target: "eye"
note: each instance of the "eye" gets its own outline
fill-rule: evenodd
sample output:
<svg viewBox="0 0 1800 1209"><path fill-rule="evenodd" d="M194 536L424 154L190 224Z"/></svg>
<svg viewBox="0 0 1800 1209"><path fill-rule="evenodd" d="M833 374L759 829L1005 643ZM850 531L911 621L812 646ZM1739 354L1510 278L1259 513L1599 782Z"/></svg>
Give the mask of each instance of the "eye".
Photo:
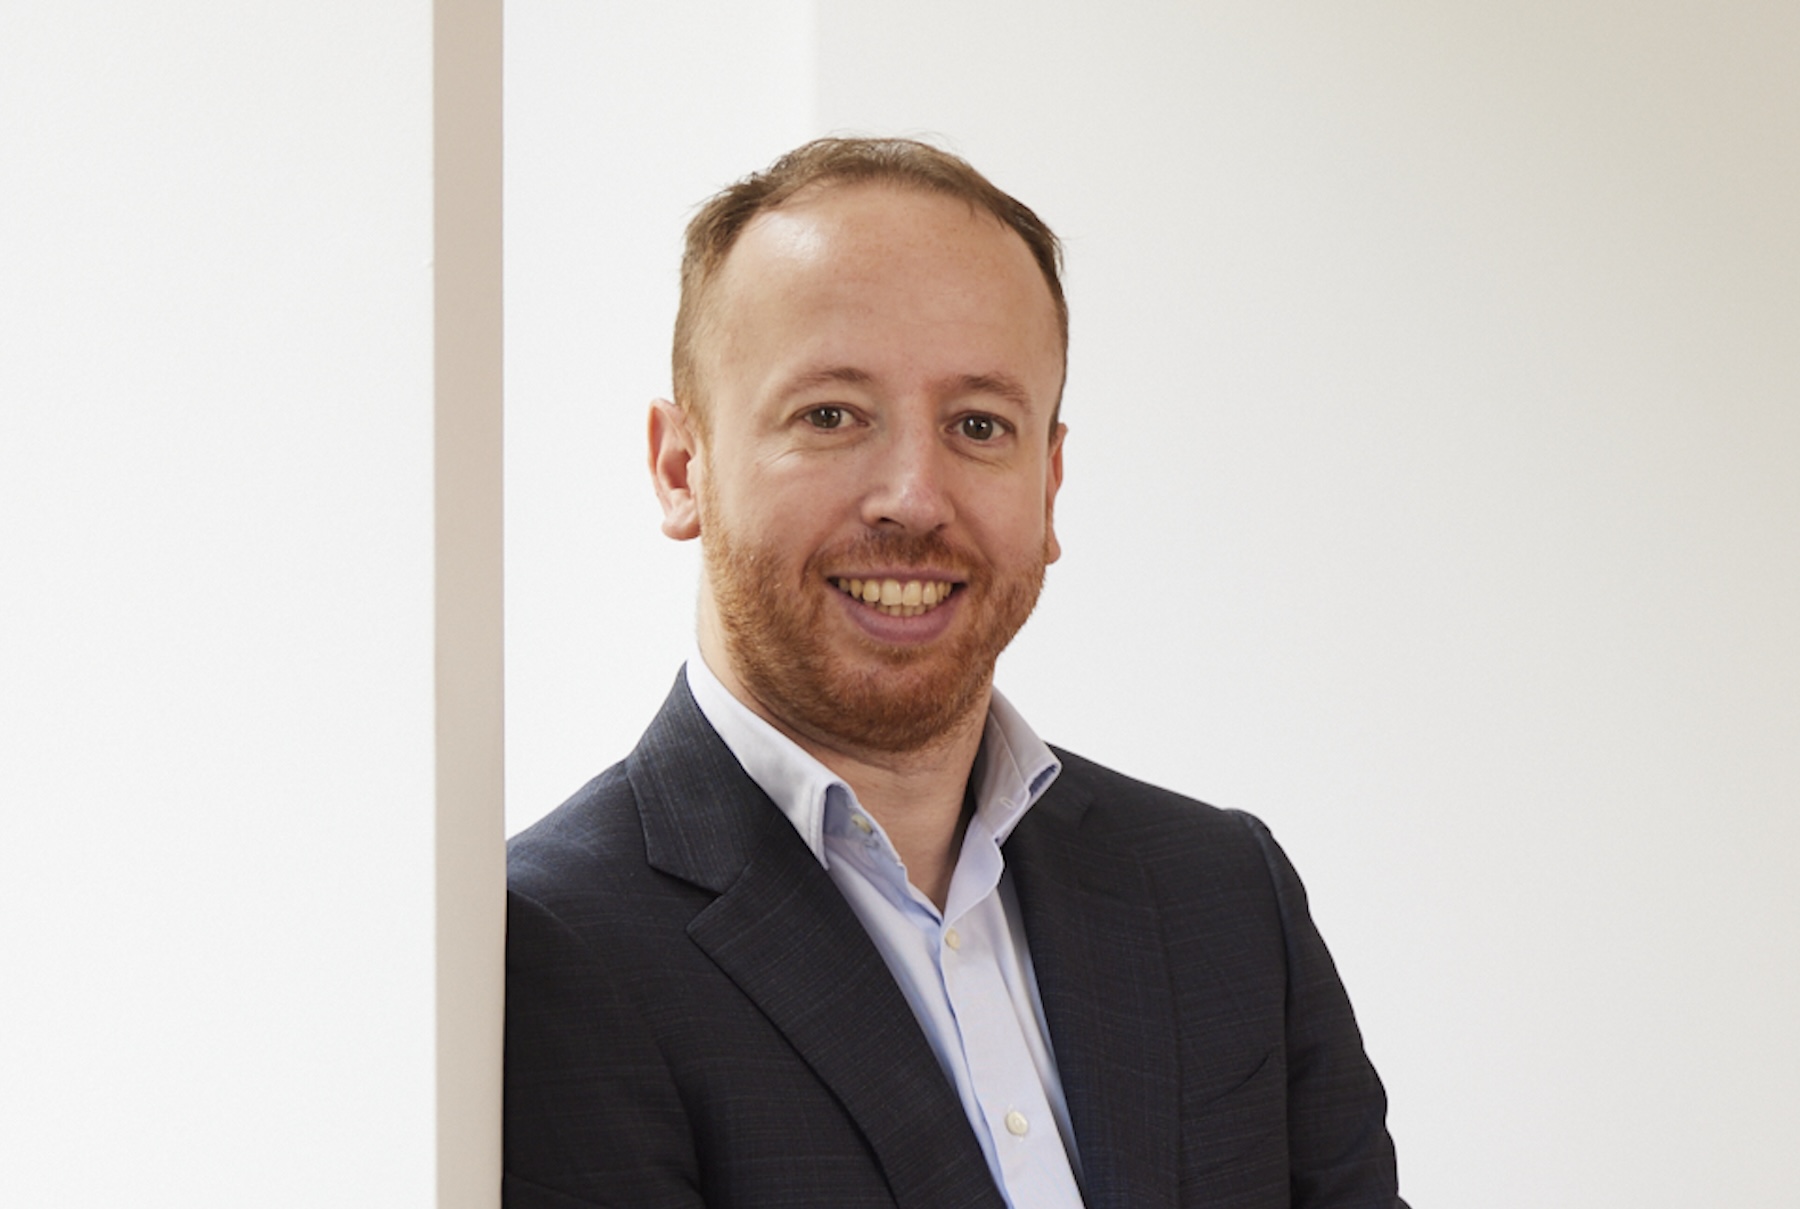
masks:
<svg viewBox="0 0 1800 1209"><path fill-rule="evenodd" d="M959 430L964 437L977 442L988 442L1001 432L998 422L991 416L977 414L963 417L958 424Z"/></svg>
<svg viewBox="0 0 1800 1209"><path fill-rule="evenodd" d="M804 414L805 420L816 429L829 430L841 427L845 418L845 410L840 407L827 405L813 408Z"/></svg>

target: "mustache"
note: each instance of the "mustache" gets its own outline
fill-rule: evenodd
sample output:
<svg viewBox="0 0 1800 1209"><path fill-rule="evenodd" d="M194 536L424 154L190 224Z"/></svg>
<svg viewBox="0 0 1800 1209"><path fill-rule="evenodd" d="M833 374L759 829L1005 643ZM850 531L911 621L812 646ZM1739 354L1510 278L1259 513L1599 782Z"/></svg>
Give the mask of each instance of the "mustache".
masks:
<svg viewBox="0 0 1800 1209"><path fill-rule="evenodd" d="M850 564L927 568L951 572L961 579L971 581L985 573L985 562L952 543L939 532L913 533L886 532L877 530L863 534L854 540L820 553L809 560L814 571L822 572L834 566Z"/></svg>

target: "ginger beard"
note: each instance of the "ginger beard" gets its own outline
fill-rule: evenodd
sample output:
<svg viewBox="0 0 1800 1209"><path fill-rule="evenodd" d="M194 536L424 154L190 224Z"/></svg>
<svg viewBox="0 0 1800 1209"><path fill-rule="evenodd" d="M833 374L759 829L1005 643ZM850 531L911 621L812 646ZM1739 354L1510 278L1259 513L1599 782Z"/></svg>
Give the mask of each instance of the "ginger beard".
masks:
<svg viewBox="0 0 1800 1209"><path fill-rule="evenodd" d="M1029 617L1042 589L1046 557L1005 576L934 532L921 535L872 532L847 545L810 556L794 581L771 552L739 541L728 526L702 504L703 561L729 660L748 691L791 729L850 748L883 753L915 752L942 738L985 701L996 659ZM828 611L841 607L826 570L846 566L954 568L960 580L958 607L964 614L941 640L919 646L896 646L852 633Z"/></svg>

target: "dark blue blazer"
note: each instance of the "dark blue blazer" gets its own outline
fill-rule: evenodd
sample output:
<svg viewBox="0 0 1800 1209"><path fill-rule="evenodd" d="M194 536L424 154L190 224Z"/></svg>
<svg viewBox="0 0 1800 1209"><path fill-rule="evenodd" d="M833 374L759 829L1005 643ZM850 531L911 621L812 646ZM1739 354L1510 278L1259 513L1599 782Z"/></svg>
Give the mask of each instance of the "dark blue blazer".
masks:
<svg viewBox="0 0 1800 1209"><path fill-rule="evenodd" d="M1005 1209L958 1099L873 943L803 841L704 720L682 678L635 751L509 844L504 1197L505 1209L739 1209ZM1400 1207L1383 1093L1295 873L1264 827L1059 752L1064 771L1005 844L1076 1142L1089 1209L1353 1209Z"/></svg>

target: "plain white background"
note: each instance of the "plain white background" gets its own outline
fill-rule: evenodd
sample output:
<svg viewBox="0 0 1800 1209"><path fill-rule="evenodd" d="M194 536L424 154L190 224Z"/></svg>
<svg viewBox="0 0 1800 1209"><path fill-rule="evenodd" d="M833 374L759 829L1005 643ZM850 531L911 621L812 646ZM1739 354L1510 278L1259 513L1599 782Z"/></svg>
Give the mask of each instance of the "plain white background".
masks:
<svg viewBox="0 0 1800 1209"><path fill-rule="evenodd" d="M435 1184L434 899L433 34L431 6L174 1L154 6L0 5L0 894L0 1204L25 1207L394 1207L432 1204Z"/></svg>
<svg viewBox="0 0 1800 1209"><path fill-rule="evenodd" d="M332 1207L486 1209L499 1200L504 907L500 546L501 8L499 0L417 0L373 7L341 0L175 0L150 7L23 2L0 5L0 1205L39 1209Z"/></svg>
<svg viewBox="0 0 1800 1209"><path fill-rule="evenodd" d="M1031 204L1067 238L1073 326L1062 561L999 680L1046 737L1144 778L1265 817L1298 861L1388 1086L1405 1190L1416 1205L1616 1207L1791 1204L1789 1154L1800 1120L1800 266L1800 17L1773 3L992 3L514 3L508 5L508 827L516 831L630 749L691 641L696 552L661 539L643 460L644 404L664 391L680 227L705 195L809 136L834 131L931 134Z"/></svg>

